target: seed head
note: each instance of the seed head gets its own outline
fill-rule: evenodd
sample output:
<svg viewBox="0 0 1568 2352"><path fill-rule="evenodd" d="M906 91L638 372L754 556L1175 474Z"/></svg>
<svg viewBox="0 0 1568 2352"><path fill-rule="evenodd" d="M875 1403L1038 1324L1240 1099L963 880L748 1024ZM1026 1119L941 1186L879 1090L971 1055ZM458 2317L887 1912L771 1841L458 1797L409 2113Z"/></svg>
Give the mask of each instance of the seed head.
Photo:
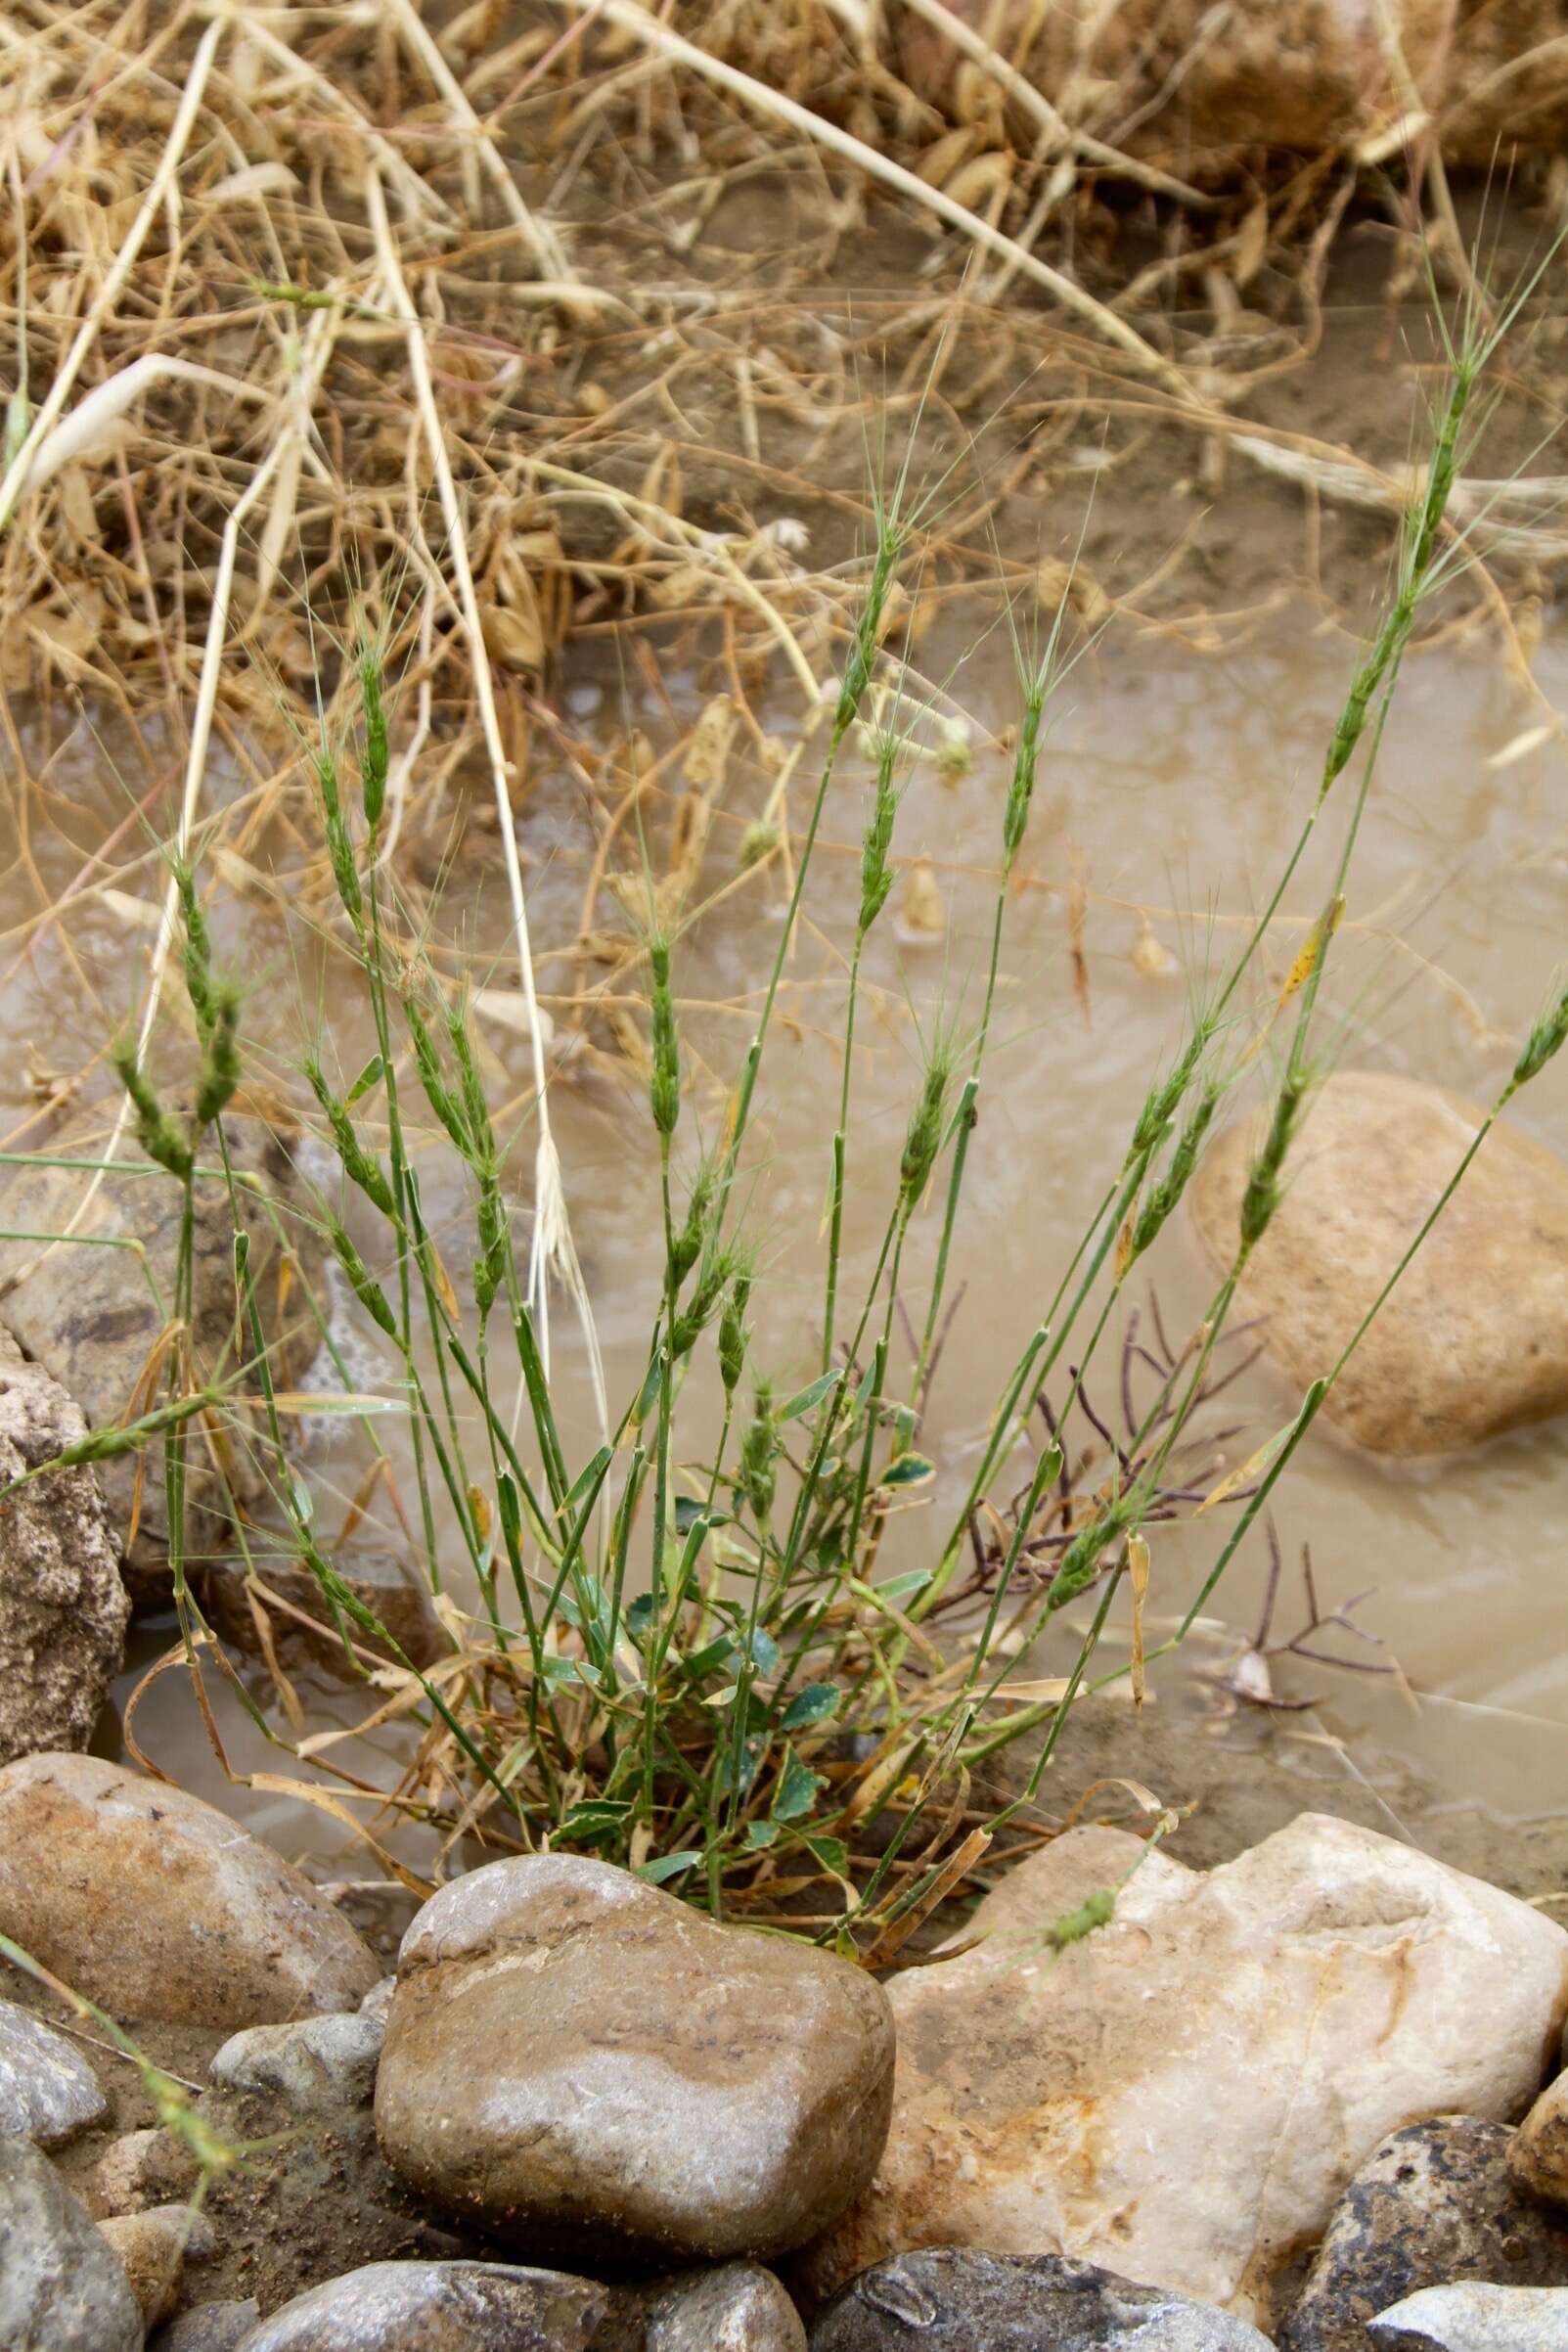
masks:
<svg viewBox="0 0 1568 2352"><path fill-rule="evenodd" d="M367 826L374 835L383 810L389 764L388 735L381 690L381 675L379 655L368 649L360 659L360 677L365 734L365 743L361 762L362 799Z"/></svg>

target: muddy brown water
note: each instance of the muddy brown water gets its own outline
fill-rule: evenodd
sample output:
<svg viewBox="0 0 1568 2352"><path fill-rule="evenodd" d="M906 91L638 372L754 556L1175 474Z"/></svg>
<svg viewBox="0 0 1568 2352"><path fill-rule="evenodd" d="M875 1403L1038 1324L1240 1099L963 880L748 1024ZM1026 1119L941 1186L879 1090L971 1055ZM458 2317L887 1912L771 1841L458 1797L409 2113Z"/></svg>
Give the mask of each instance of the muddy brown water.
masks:
<svg viewBox="0 0 1568 2352"><path fill-rule="evenodd" d="M963 1296L946 1343L923 1440L941 1470L937 1504L964 1478L997 1392L1122 1154L1129 1121L1150 1074L1178 1044L1188 979L1229 947L1267 892L1311 795L1355 648L1302 606L1224 656L1112 631L1077 668L1057 703L1008 928L1001 996L956 1270ZM1279 1693L1318 1703L1280 1727L1331 1779L1412 1766L1445 1800L1518 1819L1568 1812L1568 1425L1551 1425L1414 1476L1387 1471L1315 1436L1277 1497L1286 1570L1276 1633L1303 1621L1294 1557L1309 1542L1323 1604L1345 1606L1403 1670L1396 1680L1283 1662ZM1543 708L1478 644L1411 660L1363 832L1322 1030L1338 1057L1490 1095L1553 975L1568 890L1562 742L1518 743L1568 698L1568 635L1547 631L1536 662ZM917 1062L913 1024L973 1017L983 972L1015 688L1006 641L996 632L956 668L959 644L925 643L918 658L969 715L972 765L959 776L926 759L911 771L895 849L927 865L943 927L922 933L906 919L904 878L871 944L854 1080L847 1295L869 1271L894 1176ZM759 1353L785 1391L815 1372L820 1317L819 1229L836 1098L844 951L851 933L866 765L854 758L834 786L779 1033L765 1067L756 1161ZM655 1299L652 1160L641 1089L583 1058L559 1071L553 1096L567 1191L616 1397L635 1380ZM149 941L131 904L99 903L5 965L6 1106L26 1111L31 1068L77 1068L97 1042L88 982L113 1015L134 1003ZM713 1133L783 916L776 878L739 887L684 936L676 955L694 1075L681 1134ZM0 923L20 927L124 817L135 775L113 767L87 728L54 728L46 796L32 795L25 859L12 819ZM257 982L247 1016L253 1040L287 1068L323 1006L333 1051L349 1072L364 1059L363 1022L337 990L319 998L311 961L275 908L233 899L217 880L219 938ZM559 997L594 835L581 794L544 755L520 807L543 988ZM375 1864L294 1800L226 1788L182 1678L168 1675L143 1700L137 1732L163 1769L352 1877ZM700 708L710 681L668 666L656 694L591 650L576 656L554 697L566 728L591 744L635 721L660 746ZM1255 1622L1268 1562L1257 1539L1213 1601L1214 1632L1158 1672L1156 1701L1177 1712L1220 1705L1205 1678ZM482 966L506 935L494 837L475 817L445 885L436 926ZM1151 1612L1180 1611L1219 1541L1210 1522L1157 1533ZM1185 1334L1209 1289L1189 1233L1173 1226L1151 1270L1167 1329ZM727 879L767 780L739 757L710 838L704 888ZM1269 976L1277 985L1325 890L1338 830L1330 821L1293 887ZM321 1424L309 1459L324 1493L350 1491L363 1462L337 1425ZM1522 1115L1542 1140L1568 1153L1568 1082L1554 1071L1527 1098ZM580 1434L591 1436L579 1342L558 1302L558 1367ZM1256 1444L1287 1402L1260 1369L1234 1390ZM291 1770L224 1701L221 1715L239 1767ZM497 1069L526 1099L526 1046L490 1025ZM765 721L782 742L799 725L799 703L781 688ZM157 896L157 875L147 861L116 878L129 900ZM936 1231L923 1215L907 1292L916 1299ZM356 1377L385 1380L389 1370L360 1338ZM917 1559L929 1511L899 1529L901 1550ZM356 1702L317 1691L313 1708L351 1721ZM125 1688L167 1637L143 1631ZM809 760L790 792L797 825L809 798ZM1091 1389L1102 1411L1114 1406L1114 1370ZM1071 939L1081 920L1084 987L1075 977ZM432 1196L456 1219L459 1194Z"/></svg>

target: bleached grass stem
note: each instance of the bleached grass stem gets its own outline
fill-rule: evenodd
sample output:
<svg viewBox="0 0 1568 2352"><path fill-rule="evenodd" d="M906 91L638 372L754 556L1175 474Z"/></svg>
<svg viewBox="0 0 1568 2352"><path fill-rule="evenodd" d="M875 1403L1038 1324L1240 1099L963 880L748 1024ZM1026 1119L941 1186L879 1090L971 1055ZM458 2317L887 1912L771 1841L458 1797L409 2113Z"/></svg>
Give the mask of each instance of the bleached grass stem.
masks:
<svg viewBox="0 0 1568 2352"><path fill-rule="evenodd" d="M1144 377L1158 383L1188 406L1197 399L1185 375L1124 321L1069 277L1052 267L967 207L829 120L691 42L629 0L557 0L580 14L595 5L604 19L672 63L684 65L755 111L783 122L956 228L977 245L1004 259L1120 349Z"/></svg>
<svg viewBox="0 0 1568 2352"><path fill-rule="evenodd" d="M154 221L174 190L175 178L203 100L218 47L230 21L220 16L207 27L195 53L180 104L147 193L26 434L0 483L0 530L8 524L28 481L38 450L58 423L104 322L112 311Z"/></svg>
<svg viewBox="0 0 1568 2352"><path fill-rule="evenodd" d="M548 1372L550 1339L548 1279L552 1269L561 1276L572 1298L584 1335L601 1427L607 1432L608 1407L597 1328L570 1227L559 1155L551 1128L543 1023L538 1003L529 929L508 771L462 511L435 399L423 324L409 294L387 214L380 173L372 164L364 182L378 263L389 304L402 321L420 421L435 475L495 796L521 986L528 1018L539 1131L535 1161L536 1188L527 1292L538 1322L542 1354Z"/></svg>

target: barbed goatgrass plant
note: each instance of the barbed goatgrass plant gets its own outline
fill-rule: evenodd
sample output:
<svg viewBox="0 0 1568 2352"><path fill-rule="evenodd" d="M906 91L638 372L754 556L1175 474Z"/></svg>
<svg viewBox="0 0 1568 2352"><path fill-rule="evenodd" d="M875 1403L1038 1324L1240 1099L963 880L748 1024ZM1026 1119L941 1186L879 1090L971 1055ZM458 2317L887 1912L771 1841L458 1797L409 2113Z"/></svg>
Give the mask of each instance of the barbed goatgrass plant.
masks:
<svg viewBox="0 0 1568 2352"><path fill-rule="evenodd" d="M1353 677L1311 809L1242 947L1197 997L1173 1064L1148 1087L1119 1162L1042 1316L1004 1374L973 1475L912 1571L877 1572L889 1517L934 1483L918 1438L984 1080L1010 876L1024 839L1051 701L1065 671L1062 611L1051 618L1043 656L1019 660L1022 720L1005 811L984 1007L969 1045L940 1024L928 1035L871 1281L847 1302L843 1238L852 1110L851 1057L861 952L888 898L907 728L878 722L851 957L838 1117L829 1153L821 1369L806 1386L783 1395L756 1358L747 1317L757 1274L739 1202L761 1184L744 1152L782 979L843 745L868 706L904 546L897 497L885 506L771 970L720 1142L682 1181L683 1069L675 980L682 943L650 911L644 935L650 1029L648 1113L659 1176L662 1283L638 1380L586 1460L569 1457L517 1254L506 1171L465 1007L388 930L381 844L388 754L382 677L374 651L362 658L356 810L330 744L315 754L331 872L375 1022L376 1057L341 1094L316 1054L304 1072L371 1250L325 1205L321 1233L359 1307L391 1351L409 1418L425 1575L436 1593L452 1588L448 1545L461 1551L475 1603L468 1617L447 1609L451 1656L416 1668L335 1565L287 1452L238 1208L235 1258L246 1364L224 1378L169 1349L163 1400L124 1429L98 1431L60 1459L80 1462L134 1445L161 1451L179 1605L192 1663L213 1644L182 1558L186 1452L196 1421L257 1446L279 1513L352 1657L367 1636L399 1659L374 1721L409 1716L421 1737L401 1786L378 1801L495 1851L551 1849L603 1855L725 1915L788 1924L883 1963L1039 1789L1071 1704L1092 1687L1100 1632L1124 1582L1142 1606L1150 1523L1167 1515L1245 1265L1268 1230L1316 1071L1315 1019L1391 698L1419 609L1464 558L1444 518L1476 384L1522 294L1495 329L1458 339L1422 490L1405 524L1389 609ZM1134 1278L1182 1199L1227 1094L1270 1044L1278 1068L1228 1271L1095 1487L1064 1485L1061 1437ZM220 1181L239 1201L220 1116L239 1083L238 999L215 975L194 878L180 870L187 985L202 1060L189 1122L165 1107L132 1048L116 1057L146 1153L185 1193L184 1283L175 1320L188 1314L193 1187ZM1246 985L1294 874L1358 752L1328 900L1261 1027ZM1194 1623L1344 1368L1349 1346L1263 1451L1206 1499L1237 1513L1169 1651ZM455 1155L470 1194L475 1250L461 1302L427 1222L411 1141L418 1131ZM908 1392L892 1380L889 1343L911 1228L933 1213L940 1221ZM1074 1601L1093 1604L1069 1670L1047 1697L1018 1674L1034 1644ZM1028 1769L1003 1812L975 1806L970 1775L1025 1734L1036 1741ZM694 1461L682 1406L694 1367L710 1355L722 1403L717 1440ZM1568 1024L1568 993L1543 1014L1491 1117L1560 1050ZM979 1515L1004 1530L977 1581L961 1572ZM367 1138L365 1106L379 1097L386 1156ZM1029 1433L1050 1382L1046 1438ZM295 1743L246 1699L270 1740Z"/></svg>

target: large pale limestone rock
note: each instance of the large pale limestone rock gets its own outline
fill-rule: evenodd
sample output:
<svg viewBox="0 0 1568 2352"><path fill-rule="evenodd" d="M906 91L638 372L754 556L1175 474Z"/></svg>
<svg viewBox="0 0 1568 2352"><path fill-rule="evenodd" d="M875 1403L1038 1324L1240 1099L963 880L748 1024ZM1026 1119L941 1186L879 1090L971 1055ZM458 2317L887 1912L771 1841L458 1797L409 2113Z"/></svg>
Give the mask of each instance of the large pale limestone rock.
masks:
<svg viewBox="0 0 1568 2352"><path fill-rule="evenodd" d="M232 2027L348 2008L378 1980L378 1963L356 1931L299 1873L221 1812L181 1790L95 1757L52 1753L26 1758L0 1770L0 1922L24 1950L116 2015Z"/></svg>
<svg viewBox="0 0 1568 2352"><path fill-rule="evenodd" d="M80 1465L21 1483L0 1508L0 1764L38 1750L85 1746L122 1658L130 1604L119 1573L116 1540L96 1473L90 1466ZM26 1362L10 1336L0 1331L0 1486L23 1479L86 1435L86 1422L73 1400L40 1366Z"/></svg>
<svg viewBox="0 0 1568 2352"><path fill-rule="evenodd" d="M414 2186L514 2243L550 2258L770 2256L799 2244L835 2219L872 2177L886 2130L893 2058L892 2019L884 1992L860 1969L799 1942L716 1924L628 1873L583 1857L544 1856L493 1863L446 1886L417 1915L404 1939L376 2092L376 2127L388 2159Z"/></svg>
<svg viewBox="0 0 1568 2352"><path fill-rule="evenodd" d="M1382 1835L1306 1814L1229 1865L1198 1875L1117 1831L1073 1830L1012 1873L974 1915L975 1947L896 1979L889 1991L899 2033L894 2113L886 2150L871 2192L805 2258L804 2285L820 2294L898 2248L963 2245L1021 2255L1066 2254L1267 2323L1272 2272L1322 2236L1342 2190L1382 2138L1413 2117L1456 2110L1509 2120L1535 2096L1568 2003L1568 1934L1537 1911ZM1118 1887L1111 1922L1058 1950L1047 1931L1099 1889Z"/></svg>
<svg viewBox="0 0 1568 2352"><path fill-rule="evenodd" d="M1449 1452L1568 1409L1568 1167L1519 1129L1504 1121L1497 1127L1334 1385L1322 1418L1373 1454L1410 1457ZM1382 1073L1348 1070L1328 1077L1312 1103L1287 1159L1283 1198L1242 1279L1234 1312L1261 1321L1270 1354L1298 1389L1330 1369L1447 1184L1485 1114L1475 1106L1439 1088ZM1211 1147L1191 1189L1198 1237L1216 1265L1229 1266L1235 1250L1241 1199L1260 1137L1258 1124L1240 1121Z"/></svg>

